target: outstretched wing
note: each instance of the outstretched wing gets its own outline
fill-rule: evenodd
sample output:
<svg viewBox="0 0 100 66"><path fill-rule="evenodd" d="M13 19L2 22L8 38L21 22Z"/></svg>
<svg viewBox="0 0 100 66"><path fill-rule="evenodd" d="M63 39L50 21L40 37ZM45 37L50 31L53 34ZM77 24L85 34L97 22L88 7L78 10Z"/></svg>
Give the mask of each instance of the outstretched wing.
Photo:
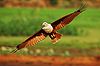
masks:
<svg viewBox="0 0 100 66"><path fill-rule="evenodd" d="M77 16L82 12L85 10L85 5L82 6L82 7L73 13L70 14L65 16L58 20L50 24L53 26L54 30L58 30L62 28L66 25L68 24Z"/></svg>
<svg viewBox="0 0 100 66"><path fill-rule="evenodd" d="M18 49L19 50L26 47L34 45L42 40L46 38L47 34L48 33L45 33L42 29L35 34L31 36L25 41L20 44L15 48L17 49L11 52L15 53Z"/></svg>

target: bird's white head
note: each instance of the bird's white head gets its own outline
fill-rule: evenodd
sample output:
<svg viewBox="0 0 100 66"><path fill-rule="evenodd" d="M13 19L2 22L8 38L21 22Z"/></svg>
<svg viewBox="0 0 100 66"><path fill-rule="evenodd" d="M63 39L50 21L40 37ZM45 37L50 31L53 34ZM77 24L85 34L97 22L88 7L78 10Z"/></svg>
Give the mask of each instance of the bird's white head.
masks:
<svg viewBox="0 0 100 66"><path fill-rule="evenodd" d="M42 26L44 27L48 25L48 23L47 22L43 22Z"/></svg>
<svg viewBox="0 0 100 66"><path fill-rule="evenodd" d="M45 21L42 25L42 29L47 33L51 33L53 31L53 27L51 26L52 25L46 22Z"/></svg>

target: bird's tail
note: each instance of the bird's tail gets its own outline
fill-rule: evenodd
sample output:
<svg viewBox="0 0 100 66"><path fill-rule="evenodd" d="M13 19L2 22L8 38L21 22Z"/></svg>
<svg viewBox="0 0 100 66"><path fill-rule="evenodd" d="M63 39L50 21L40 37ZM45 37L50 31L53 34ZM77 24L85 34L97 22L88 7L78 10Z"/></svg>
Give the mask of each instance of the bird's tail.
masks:
<svg viewBox="0 0 100 66"><path fill-rule="evenodd" d="M56 32L52 33L48 36L50 37L53 44L55 44L57 41L58 43L58 41L61 37L62 35Z"/></svg>

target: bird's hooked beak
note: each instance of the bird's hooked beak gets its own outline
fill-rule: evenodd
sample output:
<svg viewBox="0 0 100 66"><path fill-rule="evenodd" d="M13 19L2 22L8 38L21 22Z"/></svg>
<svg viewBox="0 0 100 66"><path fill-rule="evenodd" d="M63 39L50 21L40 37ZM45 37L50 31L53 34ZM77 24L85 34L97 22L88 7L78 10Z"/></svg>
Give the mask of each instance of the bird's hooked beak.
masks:
<svg viewBox="0 0 100 66"><path fill-rule="evenodd" d="M42 27L44 27L48 25L47 21L46 23L45 21L42 25Z"/></svg>

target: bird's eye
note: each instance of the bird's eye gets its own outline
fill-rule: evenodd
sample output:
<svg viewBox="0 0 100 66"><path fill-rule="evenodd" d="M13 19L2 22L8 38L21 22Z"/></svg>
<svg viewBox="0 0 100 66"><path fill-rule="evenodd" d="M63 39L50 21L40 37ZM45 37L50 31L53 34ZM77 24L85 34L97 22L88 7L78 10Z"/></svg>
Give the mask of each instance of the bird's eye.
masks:
<svg viewBox="0 0 100 66"><path fill-rule="evenodd" d="M42 26L43 27L45 27L44 23Z"/></svg>

